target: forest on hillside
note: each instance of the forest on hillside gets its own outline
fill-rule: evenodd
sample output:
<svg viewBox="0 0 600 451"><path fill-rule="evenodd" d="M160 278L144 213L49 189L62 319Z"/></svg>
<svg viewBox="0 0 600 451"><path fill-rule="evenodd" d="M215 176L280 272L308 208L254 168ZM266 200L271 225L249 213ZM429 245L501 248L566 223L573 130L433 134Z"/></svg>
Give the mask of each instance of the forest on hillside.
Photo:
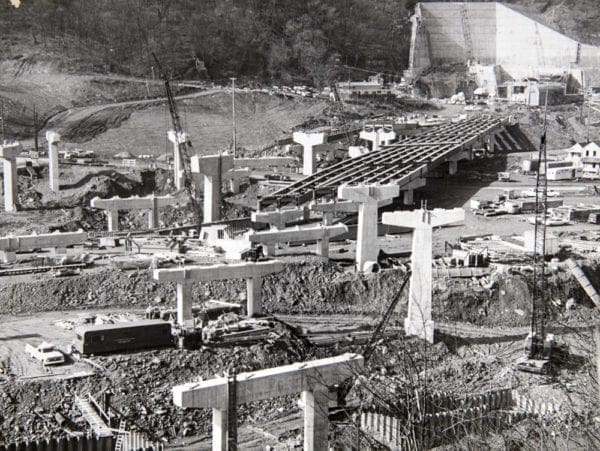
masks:
<svg viewBox="0 0 600 451"><path fill-rule="evenodd" d="M152 57L153 51L176 78L204 78L218 82L234 75L246 81L294 83L303 82L321 86L340 76L352 76L349 67L367 68L393 75L400 74L408 59L410 32L409 17L415 2L411 0L89 0L21 0L20 8L15 8L6 0L0 0L0 27L13 36L19 35L19 41L3 39L0 48L0 57L14 56L14 50L6 47L27 40L30 50L60 54L80 63L80 69L149 77L157 69ZM360 77L365 78L369 73L362 73Z"/></svg>

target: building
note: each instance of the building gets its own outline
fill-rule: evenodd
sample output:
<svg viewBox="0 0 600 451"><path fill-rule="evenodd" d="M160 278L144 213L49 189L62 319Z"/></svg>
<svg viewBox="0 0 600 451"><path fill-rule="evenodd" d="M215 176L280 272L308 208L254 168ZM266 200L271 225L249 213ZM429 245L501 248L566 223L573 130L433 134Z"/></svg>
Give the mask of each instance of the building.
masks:
<svg viewBox="0 0 600 451"><path fill-rule="evenodd" d="M339 94L342 99L347 100L353 96L366 95L386 95L391 93L390 88L384 85L384 81L381 74L377 74L369 77L367 81L352 82L352 81L335 83Z"/></svg>
<svg viewBox="0 0 600 451"><path fill-rule="evenodd" d="M575 167L579 170L582 178L600 178L600 147L594 142L584 144L578 143L565 150L566 155L565 160L573 163Z"/></svg>

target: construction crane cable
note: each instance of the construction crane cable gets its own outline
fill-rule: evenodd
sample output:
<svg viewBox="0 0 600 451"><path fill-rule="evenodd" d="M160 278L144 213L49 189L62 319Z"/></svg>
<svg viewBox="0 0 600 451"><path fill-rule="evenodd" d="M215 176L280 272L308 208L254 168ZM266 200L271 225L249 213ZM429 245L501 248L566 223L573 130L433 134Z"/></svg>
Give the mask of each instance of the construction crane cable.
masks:
<svg viewBox="0 0 600 451"><path fill-rule="evenodd" d="M184 176L184 187L187 193L195 215L198 230L202 222L202 212L196 200L196 194L191 174L190 163L190 155L188 151L193 151L191 140L187 139L183 146L178 142L178 155L181 162ZM173 94L170 82L169 77L162 67L154 52L152 55L157 65L158 70L164 82L168 106L176 137L177 143L180 136L183 136L184 132Z"/></svg>
<svg viewBox="0 0 600 451"><path fill-rule="evenodd" d="M533 275L532 311L531 320L531 347L529 351L529 358L542 358L545 336L546 305L545 276L547 201L548 184L547 179L547 114L548 90L546 92L544 115L544 127L541 139L538 158L539 162L536 180L536 196L535 209L536 207L534 230L533 257L534 270Z"/></svg>

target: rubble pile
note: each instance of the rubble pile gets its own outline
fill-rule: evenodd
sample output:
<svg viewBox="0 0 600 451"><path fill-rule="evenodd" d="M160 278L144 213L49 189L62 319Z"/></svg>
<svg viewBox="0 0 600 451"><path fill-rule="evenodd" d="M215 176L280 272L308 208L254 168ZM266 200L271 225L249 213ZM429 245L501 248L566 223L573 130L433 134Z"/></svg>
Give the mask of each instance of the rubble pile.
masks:
<svg viewBox="0 0 600 451"><path fill-rule="evenodd" d="M113 406L123 414L131 428L145 432L154 439L168 439L196 434L211 434L211 411L207 409L194 409L186 411L177 408L172 401L172 386L183 383L219 376L234 369L238 372L252 371L320 357L321 351L315 353L283 328L277 328L277 338L248 347L204 348L197 350L156 350L116 356L92 357L93 362L105 370L95 377L66 381L17 383L10 380L0 387L0 440L10 441L22 438L39 438L67 433L54 420L57 411L74 424L68 431L86 430L80 413L73 403L73 394L84 395L90 393L97 397L107 389L113 393ZM240 406L239 413L240 421L263 420L283 409L293 408L296 400L291 396Z"/></svg>

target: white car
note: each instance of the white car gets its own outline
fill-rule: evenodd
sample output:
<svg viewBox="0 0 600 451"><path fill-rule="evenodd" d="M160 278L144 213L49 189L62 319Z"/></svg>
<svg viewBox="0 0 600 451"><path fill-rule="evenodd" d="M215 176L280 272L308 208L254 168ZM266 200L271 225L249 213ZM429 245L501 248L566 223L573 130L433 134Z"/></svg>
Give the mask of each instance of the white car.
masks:
<svg viewBox="0 0 600 451"><path fill-rule="evenodd" d="M530 188L532 189L528 189L521 192L522 197L536 197L536 189L534 188ZM547 191L547 197L558 197L560 196L560 192L555 190L549 189Z"/></svg>
<svg viewBox="0 0 600 451"><path fill-rule="evenodd" d="M561 226L568 225L571 223L567 220L562 218L546 217L545 221L545 225L548 226ZM528 220L531 224L535 224L536 222L536 218L537 217L533 216L528 219ZM542 221L538 221L538 223L542 223Z"/></svg>
<svg viewBox="0 0 600 451"><path fill-rule="evenodd" d="M27 343L24 350L33 358L38 360L45 366L53 365L57 365L65 363L65 358L62 352L58 351L54 345L46 342L42 342L42 343L35 347Z"/></svg>

